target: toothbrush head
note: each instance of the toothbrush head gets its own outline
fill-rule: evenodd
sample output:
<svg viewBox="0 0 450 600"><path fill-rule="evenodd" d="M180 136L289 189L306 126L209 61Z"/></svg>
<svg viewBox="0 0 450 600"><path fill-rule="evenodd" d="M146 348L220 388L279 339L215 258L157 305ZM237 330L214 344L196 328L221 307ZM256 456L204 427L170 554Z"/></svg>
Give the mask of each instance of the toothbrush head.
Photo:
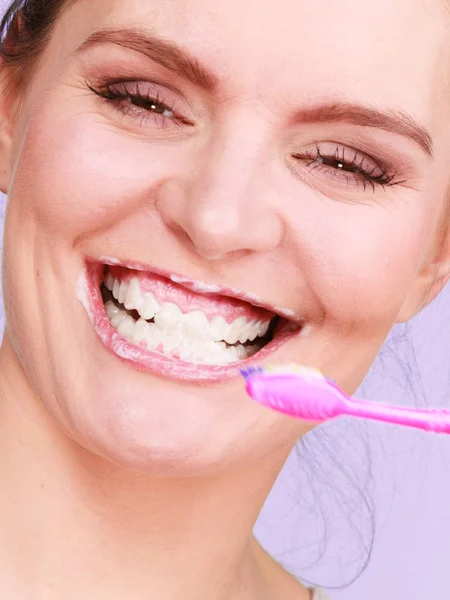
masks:
<svg viewBox="0 0 450 600"><path fill-rule="evenodd" d="M281 366L255 367L241 371L246 383L246 390L249 396L261 404L284 414L292 416L302 420L321 422L345 412L345 396L334 382L326 377L317 369L295 364Z"/></svg>

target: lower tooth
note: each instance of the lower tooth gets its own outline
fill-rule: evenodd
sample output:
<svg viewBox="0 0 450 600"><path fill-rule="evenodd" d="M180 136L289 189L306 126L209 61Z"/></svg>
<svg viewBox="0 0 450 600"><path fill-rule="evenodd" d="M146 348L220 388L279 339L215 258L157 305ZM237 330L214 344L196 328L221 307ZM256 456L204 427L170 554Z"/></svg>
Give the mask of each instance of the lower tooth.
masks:
<svg viewBox="0 0 450 600"><path fill-rule="evenodd" d="M131 341L134 343L139 343L147 339L149 325L143 318L139 319L134 327L134 330L132 334Z"/></svg>
<svg viewBox="0 0 450 600"><path fill-rule="evenodd" d="M237 356L239 360L244 360L247 358L248 354L246 348L242 345L238 345L237 347L236 345L236 350Z"/></svg>
<svg viewBox="0 0 450 600"><path fill-rule="evenodd" d="M112 301L108 301L105 305L105 310L107 315L110 320L121 311Z"/></svg>
<svg viewBox="0 0 450 600"><path fill-rule="evenodd" d="M112 326L113 326L116 330L119 326L128 316L127 312L122 310L119 310L110 320Z"/></svg>
<svg viewBox="0 0 450 600"><path fill-rule="evenodd" d="M236 362L240 359L239 358L236 346L230 346L227 351L226 356L226 362L229 363Z"/></svg>
<svg viewBox="0 0 450 600"><path fill-rule="evenodd" d="M133 334L135 322L133 318L129 316L128 316L123 320L122 320L120 324L117 329L117 330L119 334L120 335L128 340L131 339L132 334Z"/></svg>
<svg viewBox="0 0 450 600"><path fill-rule="evenodd" d="M246 351L248 357L252 357L254 355L261 349L260 346L256 345L252 345L252 346L247 347Z"/></svg>
<svg viewBox="0 0 450 600"><path fill-rule="evenodd" d="M180 352L180 358L183 360L189 360L199 362L203 362L203 358L205 354L204 346L200 346L199 344L195 343L189 343L181 345Z"/></svg>
<svg viewBox="0 0 450 600"><path fill-rule="evenodd" d="M164 349L164 353L171 353L175 350L179 348L180 344L180 340L177 338L173 336L167 336L169 337L164 337L162 340L163 347Z"/></svg>
<svg viewBox="0 0 450 600"><path fill-rule="evenodd" d="M147 335L146 340L148 348L152 349L156 349L161 343L162 339L162 335L159 329L156 325L152 324L148 324Z"/></svg>

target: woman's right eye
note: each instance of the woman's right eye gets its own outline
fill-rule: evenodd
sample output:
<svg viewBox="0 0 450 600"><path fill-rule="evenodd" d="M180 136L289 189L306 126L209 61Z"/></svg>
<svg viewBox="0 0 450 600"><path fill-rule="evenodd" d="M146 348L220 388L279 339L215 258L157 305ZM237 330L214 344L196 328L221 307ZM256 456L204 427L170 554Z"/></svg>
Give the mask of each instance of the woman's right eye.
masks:
<svg viewBox="0 0 450 600"><path fill-rule="evenodd" d="M177 100L177 95L163 86L147 82L123 81L114 83L108 83L97 88L87 83L89 89L110 104L123 115L139 120L139 126L145 126L150 125L165 128L171 125L193 125L192 121L188 119L176 108Z"/></svg>

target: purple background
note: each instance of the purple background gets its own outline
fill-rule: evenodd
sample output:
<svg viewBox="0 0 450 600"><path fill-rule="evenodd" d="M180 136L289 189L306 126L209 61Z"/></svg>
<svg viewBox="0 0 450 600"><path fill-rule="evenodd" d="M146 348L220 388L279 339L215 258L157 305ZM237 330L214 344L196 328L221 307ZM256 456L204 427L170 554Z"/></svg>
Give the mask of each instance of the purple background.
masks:
<svg viewBox="0 0 450 600"><path fill-rule="evenodd" d="M373 503L376 521L376 539L368 567L359 579L344 589L330 590L332 600L418 600L450 597L447 584L450 555L450 438L371 423L356 423L342 420L326 425L306 438L306 450L300 446L287 463L264 509L256 529L259 538L274 556L300 576L325 585L338 586L354 577L364 555L364 545L370 538L371 527L366 506L367 498ZM395 327L359 394L376 400L450 407L450 341L449 322L450 288L407 327ZM0 195L0 226L3 221L5 198ZM0 332L3 327L3 313L0 309ZM6 5L5 0L0 0L0 12Z"/></svg>

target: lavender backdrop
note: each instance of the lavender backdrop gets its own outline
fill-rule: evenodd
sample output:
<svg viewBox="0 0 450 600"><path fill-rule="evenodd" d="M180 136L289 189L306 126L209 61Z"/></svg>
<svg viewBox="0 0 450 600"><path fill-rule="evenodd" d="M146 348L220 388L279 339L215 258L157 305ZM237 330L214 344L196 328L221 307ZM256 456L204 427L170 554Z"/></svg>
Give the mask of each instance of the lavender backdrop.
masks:
<svg viewBox="0 0 450 600"><path fill-rule="evenodd" d="M367 569L359 579L344 589L331 590L332 600L418 600L450 597L447 585L450 554L450 439L376 424L356 423L344 420L327 425L311 435L287 463L261 515L256 532L262 542L279 560L303 577L336 587L352 578L357 571L372 529L367 502L372 503L375 512L377 533L373 552ZM407 328L396 327L361 390L361 394L379 401L450 406L450 331L449 322L450 288ZM5 198L0 195L0 228L3 222ZM0 334L4 324L3 310L0 310ZM0 13L8 3L0 0Z"/></svg>

